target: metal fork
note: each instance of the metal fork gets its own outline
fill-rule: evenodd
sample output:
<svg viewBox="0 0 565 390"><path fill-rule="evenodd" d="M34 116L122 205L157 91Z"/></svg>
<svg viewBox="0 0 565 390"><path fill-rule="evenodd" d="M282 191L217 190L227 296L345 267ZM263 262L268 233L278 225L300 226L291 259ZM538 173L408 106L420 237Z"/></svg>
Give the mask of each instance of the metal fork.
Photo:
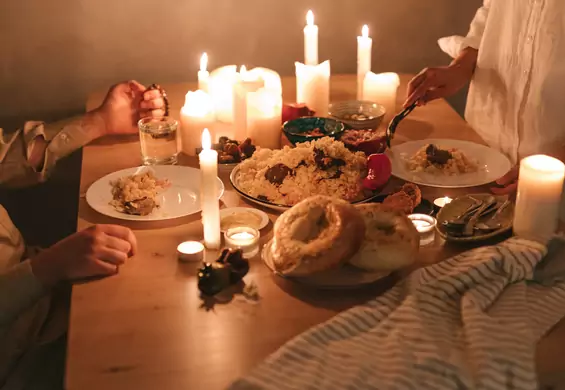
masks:
<svg viewBox="0 0 565 390"><path fill-rule="evenodd" d="M389 124L386 131L386 141L387 147L391 148L391 142L394 136L396 129L400 122L414 110L418 104L418 100L411 105L406 108L394 117Z"/></svg>

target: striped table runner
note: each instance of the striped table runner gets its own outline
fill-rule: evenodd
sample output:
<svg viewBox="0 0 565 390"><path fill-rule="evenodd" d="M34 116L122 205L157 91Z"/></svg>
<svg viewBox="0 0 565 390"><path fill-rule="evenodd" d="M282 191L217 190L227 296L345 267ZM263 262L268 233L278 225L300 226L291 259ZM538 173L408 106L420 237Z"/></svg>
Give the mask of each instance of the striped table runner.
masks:
<svg viewBox="0 0 565 390"><path fill-rule="evenodd" d="M349 310L293 339L270 357L248 376L232 384L230 389L515 389L536 389L535 353L538 340L565 315L565 283L559 277L565 273L563 242L559 239L559 251L554 255L541 244L517 238L512 238L500 245L472 250L438 264L417 271L383 295L363 305Z"/></svg>

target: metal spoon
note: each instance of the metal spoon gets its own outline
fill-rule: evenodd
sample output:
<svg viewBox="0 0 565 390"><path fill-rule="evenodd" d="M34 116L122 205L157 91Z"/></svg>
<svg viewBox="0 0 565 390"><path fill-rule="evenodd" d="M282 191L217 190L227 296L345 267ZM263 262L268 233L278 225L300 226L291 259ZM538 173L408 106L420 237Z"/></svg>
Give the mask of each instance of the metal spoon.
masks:
<svg viewBox="0 0 565 390"><path fill-rule="evenodd" d="M399 123L415 109L418 104L418 100L411 105L406 108L394 117L389 124L386 133L386 141L387 147L391 148L391 141L393 138L397 127Z"/></svg>
<svg viewBox="0 0 565 390"><path fill-rule="evenodd" d="M487 209L497 204L496 198L490 195L480 208L469 220L465 226L463 230L463 234L467 236L473 236L474 228L479 219Z"/></svg>
<svg viewBox="0 0 565 390"><path fill-rule="evenodd" d="M491 222L496 220L501 214L511 203L511 202L508 198L497 210L495 214L486 221L484 222L480 222L475 225L475 230L486 231L493 231L498 229L503 225L499 222L494 224Z"/></svg>

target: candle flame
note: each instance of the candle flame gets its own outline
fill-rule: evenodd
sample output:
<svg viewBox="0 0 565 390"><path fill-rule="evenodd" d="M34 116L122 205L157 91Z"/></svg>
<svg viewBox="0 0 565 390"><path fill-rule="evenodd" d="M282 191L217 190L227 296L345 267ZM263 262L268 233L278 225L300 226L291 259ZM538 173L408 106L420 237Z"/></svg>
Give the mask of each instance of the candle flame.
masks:
<svg viewBox="0 0 565 390"><path fill-rule="evenodd" d="M368 25L364 25L362 28L362 37L364 38L368 38L369 36L369 29Z"/></svg>
<svg viewBox="0 0 565 390"><path fill-rule="evenodd" d="M204 52L201 57L200 64L200 70L204 72L207 71L208 60L208 56L207 53Z"/></svg>
<svg viewBox="0 0 565 390"><path fill-rule="evenodd" d="M314 24L314 15L312 11L313 10L308 10L306 18L308 27L309 26L313 26Z"/></svg>
<svg viewBox="0 0 565 390"><path fill-rule="evenodd" d="M205 128L202 134L202 149L205 150L210 150L212 146L211 135L208 129L206 128Z"/></svg>
<svg viewBox="0 0 565 390"><path fill-rule="evenodd" d="M239 72L241 76L244 76L247 72L246 66L245 65L241 65L240 70Z"/></svg>

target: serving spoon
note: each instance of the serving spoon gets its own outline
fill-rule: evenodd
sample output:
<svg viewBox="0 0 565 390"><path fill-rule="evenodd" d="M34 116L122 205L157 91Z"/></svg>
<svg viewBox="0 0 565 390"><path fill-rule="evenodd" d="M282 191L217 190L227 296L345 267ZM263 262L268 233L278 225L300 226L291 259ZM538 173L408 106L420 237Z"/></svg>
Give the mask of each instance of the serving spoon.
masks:
<svg viewBox="0 0 565 390"><path fill-rule="evenodd" d="M403 110L392 119L387 128L386 133L386 141L387 147L391 148L391 142L394 137L395 132L397 127L401 121L413 111L417 106L419 101L417 101L412 104Z"/></svg>

